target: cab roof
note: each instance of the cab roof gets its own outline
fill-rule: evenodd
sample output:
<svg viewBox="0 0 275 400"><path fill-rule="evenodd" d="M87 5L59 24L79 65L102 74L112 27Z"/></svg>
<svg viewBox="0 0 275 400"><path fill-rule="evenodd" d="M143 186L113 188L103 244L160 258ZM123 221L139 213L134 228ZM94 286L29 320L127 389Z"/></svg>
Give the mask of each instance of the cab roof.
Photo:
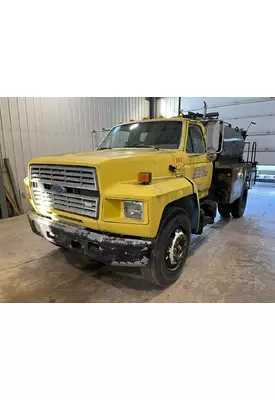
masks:
<svg viewBox="0 0 275 400"><path fill-rule="evenodd" d="M182 116L170 117L168 118L160 116L160 117L153 118L145 117L141 119L133 120L132 119L128 121L120 122L116 125L120 125L132 123L153 122L158 121L186 121L184 120L190 121L194 121L198 122L200 121L196 120L186 117Z"/></svg>

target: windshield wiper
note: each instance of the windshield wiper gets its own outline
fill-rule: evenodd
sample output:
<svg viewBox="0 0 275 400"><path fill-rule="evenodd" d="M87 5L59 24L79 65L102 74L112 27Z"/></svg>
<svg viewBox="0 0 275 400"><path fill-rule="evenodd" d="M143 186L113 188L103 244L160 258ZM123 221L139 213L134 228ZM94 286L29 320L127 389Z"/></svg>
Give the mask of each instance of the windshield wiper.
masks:
<svg viewBox="0 0 275 400"><path fill-rule="evenodd" d="M152 148L158 150L159 150L159 148L155 146L151 145L141 144L136 144L132 145L126 145L123 147L132 148L139 148L137 147L144 148Z"/></svg>
<svg viewBox="0 0 275 400"><path fill-rule="evenodd" d="M111 147L102 147L100 148L96 149L99 150L111 149Z"/></svg>

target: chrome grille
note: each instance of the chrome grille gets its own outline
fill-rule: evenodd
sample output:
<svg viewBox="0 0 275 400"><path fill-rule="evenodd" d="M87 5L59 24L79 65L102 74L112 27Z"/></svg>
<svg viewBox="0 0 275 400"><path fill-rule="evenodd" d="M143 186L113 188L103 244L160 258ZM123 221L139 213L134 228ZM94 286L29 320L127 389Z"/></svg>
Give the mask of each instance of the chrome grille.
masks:
<svg viewBox="0 0 275 400"><path fill-rule="evenodd" d="M69 212L85 216L96 218L97 216L98 203L99 199L87 196L83 196L67 193L57 194L53 192L44 189L40 189L33 187L32 190L35 203L39 206L50 207L55 209Z"/></svg>
<svg viewBox="0 0 275 400"><path fill-rule="evenodd" d="M55 209L93 218L97 218L98 214L99 197L95 197L93 191L98 191L95 168L76 166L35 164L30 166L30 180L32 184L33 199L37 206L48 207ZM63 192L57 193L54 189L54 185L64 190Z"/></svg>
<svg viewBox="0 0 275 400"><path fill-rule="evenodd" d="M35 164L30 166L30 172L31 182L39 182L47 184L83 189L94 190L98 190L97 186L95 168L89 167L77 166L55 165L45 165Z"/></svg>

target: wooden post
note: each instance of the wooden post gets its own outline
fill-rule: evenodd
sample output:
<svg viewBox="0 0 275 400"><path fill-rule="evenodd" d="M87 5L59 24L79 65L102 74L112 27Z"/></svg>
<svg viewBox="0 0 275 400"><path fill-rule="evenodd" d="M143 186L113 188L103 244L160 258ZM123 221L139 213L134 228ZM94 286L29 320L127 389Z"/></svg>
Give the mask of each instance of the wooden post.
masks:
<svg viewBox="0 0 275 400"><path fill-rule="evenodd" d="M9 217L8 212L7 204L6 199L4 186L2 172L0 166L0 210L1 208L2 219L7 218Z"/></svg>
<svg viewBox="0 0 275 400"><path fill-rule="evenodd" d="M20 197L19 199L19 194L17 189L15 183L11 167L10 162L8 158L4 158L4 163L7 173L10 183L15 201L18 209L19 209L20 213L23 213L22 204Z"/></svg>

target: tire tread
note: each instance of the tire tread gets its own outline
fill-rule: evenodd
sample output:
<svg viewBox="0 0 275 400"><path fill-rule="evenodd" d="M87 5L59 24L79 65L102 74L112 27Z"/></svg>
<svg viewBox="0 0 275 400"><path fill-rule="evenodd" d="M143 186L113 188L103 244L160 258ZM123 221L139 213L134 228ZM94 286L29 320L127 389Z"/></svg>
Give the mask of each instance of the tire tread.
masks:
<svg viewBox="0 0 275 400"><path fill-rule="evenodd" d="M151 259L148 265L140 268L143 277L147 281L156 286L161 287L166 287L173 283L174 283L172 278L171 283L168 284L160 282L160 281L156 275L156 257L154 253L158 249L154 248L152 250ZM191 223L188 215L186 211L179 207L171 207L165 211L162 219L160 225L159 231L157 237L158 238L162 231L166 226L173 218L177 218L177 216L184 214L188 221L188 228L191 236ZM175 279L176 281L179 276Z"/></svg>

